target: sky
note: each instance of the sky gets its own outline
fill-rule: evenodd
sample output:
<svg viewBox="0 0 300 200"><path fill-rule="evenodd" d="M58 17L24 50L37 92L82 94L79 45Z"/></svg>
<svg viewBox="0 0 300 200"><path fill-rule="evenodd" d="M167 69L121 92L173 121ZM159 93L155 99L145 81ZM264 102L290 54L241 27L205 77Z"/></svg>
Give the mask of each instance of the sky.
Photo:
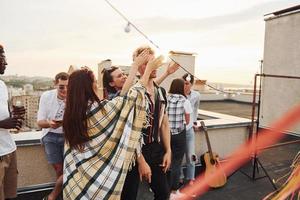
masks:
<svg viewBox="0 0 300 200"><path fill-rule="evenodd" d="M243 84L253 84L254 74L259 71L259 60L263 59L265 22L263 15L279 10L300 4L300 0L212 0L208 1L192 0L110 0L110 2L161 48L156 53L166 55L170 50L196 53L196 76L211 82L217 82ZM67 70L70 65L81 66L86 65L95 70L98 62L110 58L115 65L130 65L133 50L142 45L150 44L144 37L132 28L128 34L124 30L127 22L103 0L53 0L49 1L43 0L0 0L0 41L5 47L8 67L5 75L12 75L41 76L54 77L56 73Z"/></svg>

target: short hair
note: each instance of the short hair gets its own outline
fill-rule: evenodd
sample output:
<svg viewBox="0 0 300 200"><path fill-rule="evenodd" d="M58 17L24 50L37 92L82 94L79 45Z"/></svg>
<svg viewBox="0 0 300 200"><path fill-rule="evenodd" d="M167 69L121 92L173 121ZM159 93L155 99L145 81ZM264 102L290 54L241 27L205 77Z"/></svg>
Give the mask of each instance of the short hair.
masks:
<svg viewBox="0 0 300 200"><path fill-rule="evenodd" d="M133 52L133 60L138 56L145 50L148 50L150 54L154 55L155 53L153 49L149 46L142 46L138 48Z"/></svg>
<svg viewBox="0 0 300 200"><path fill-rule="evenodd" d="M69 78L69 74L65 72L62 72L58 73L55 77L55 83L58 83L60 79L61 80L68 80Z"/></svg>
<svg viewBox="0 0 300 200"><path fill-rule="evenodd" d="M187 73L183 75L182 78L186 81L188 81L192 84L194 84L194 76L191 74ZM188 77L190 78L187 78Z"/></svg>
<svg viewBox="0 0 300 200"><path fill-rule="evenodd" d="M0 53L4 54L2 53L4 53L4 48L0 43Z"/></svg>

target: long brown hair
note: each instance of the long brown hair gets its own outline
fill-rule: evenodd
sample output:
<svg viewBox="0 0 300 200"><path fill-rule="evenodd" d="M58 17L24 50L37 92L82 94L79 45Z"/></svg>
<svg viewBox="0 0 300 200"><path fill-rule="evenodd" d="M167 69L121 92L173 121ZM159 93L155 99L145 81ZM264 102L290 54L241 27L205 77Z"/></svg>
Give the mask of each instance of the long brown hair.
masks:
<svg viewBox="0 0 300 200"><path fill-rule="evenodd" d="M108 91L107 92L111 93L115 93L118 91L113 87L109 84L112 82L113 82L113 78L111 74L116 70L120 68L113 66L108 69L103 69L103 84L104 88Z"/></svg>
<svg viewBox="0 0 300 200"><path fill-rule="evenodd" d="M186 97L184 90L184 80L182 79L176 78L178 79L174 79L171 84L169 92L171 94L180 94Z"/></svg>
<svg viewBox="0 0 300 200"><path fill-rule="evenodd" d="M79 150L83 148L83 143L88 142L89 138L87 131L88 127L87 126L87 112L91 103L96 102L100 102L100 101L95 92L93 86L94 88L95 77L92 71L87 68L75 71L71 74L69 78L66 102L66 105L63 122L63 127L66 141L69 145L71 149L74 148L79 149Z"/></svg>

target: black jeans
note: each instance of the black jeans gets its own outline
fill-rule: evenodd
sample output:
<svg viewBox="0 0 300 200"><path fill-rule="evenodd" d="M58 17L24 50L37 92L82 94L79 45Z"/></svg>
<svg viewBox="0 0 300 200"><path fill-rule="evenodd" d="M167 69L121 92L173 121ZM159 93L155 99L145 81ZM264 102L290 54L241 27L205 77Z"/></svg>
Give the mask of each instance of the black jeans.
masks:
<svg viewBox="0 0 300 200"><path fill-rule="evenodd" d="M185 130L180 133L175 135L172 135L171 137L171 141L172 159L170 177L170 182L171 190L175 190L179 189L179 183L181 170L181 166L182 162L186 147L186 132Z"/></svg>
<svg viewBox="0 0 300 200"><path fill-rule="evenodd" d="M151 181L149 185L152 190L154 194L154 200L167 200L169 197L169 187L167 178L167 174L162 171L162 167L159 166L162 162L164 151L162 144L155 142L148 144L144 145L142 149L142 153L146 161L150 167L152 172ZM132 170L128 172L126 177L125 182L121 196L121 200L136 200L137 196L139 181L139 174L137 164Z"/></svg>
<svg viewBox="0 0 300 200"><path fill-rule="evenodd" d="M121 195L121 200L136 200L137 195L138 191L139 183L139 176L138 167L136 163L135 167L134 165L130 171L129 170L126 176L123 188Z"/></svg>

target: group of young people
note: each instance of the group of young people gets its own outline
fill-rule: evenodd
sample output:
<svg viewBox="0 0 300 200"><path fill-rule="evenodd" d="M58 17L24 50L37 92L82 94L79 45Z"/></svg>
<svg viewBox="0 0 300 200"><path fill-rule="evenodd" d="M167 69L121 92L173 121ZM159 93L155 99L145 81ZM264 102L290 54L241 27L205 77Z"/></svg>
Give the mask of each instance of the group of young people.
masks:
<svg viewBox="0 0 300 200"><path fill-rule="evenodd" d="M192 75L188 74L172 81L168 94L159 84L169 75L175 72L180 67L175 63L170 63L162 76L157 78L157 70L163 63L162 56L155 57L154 52L149 46L137 48L133 54L133 62L127 77L120 68L113 66L103 70L104 99L99 99L95 75L89 68L85 67L70 74L60 72L55 78L56 89L46 92L41 96L38 114L38 124L43 130L42 142L45 147L46 157L49 163L53 165L57 177L55 186L52 192L43 199L56 199L63 189L63 199L118 199L127 200L136 199L140 180L146 180L154 194L154 199L161 200L169 199L170 195L177 195L180 185L181 165L185 153L186 156L187 168L185 175L187 182L191 183L194 178L195 164L195 146L193 126L197 119L197 112L200 98L199 93L190 90L194 80ZM136 80L137 73L141 76Z"/></svg>

